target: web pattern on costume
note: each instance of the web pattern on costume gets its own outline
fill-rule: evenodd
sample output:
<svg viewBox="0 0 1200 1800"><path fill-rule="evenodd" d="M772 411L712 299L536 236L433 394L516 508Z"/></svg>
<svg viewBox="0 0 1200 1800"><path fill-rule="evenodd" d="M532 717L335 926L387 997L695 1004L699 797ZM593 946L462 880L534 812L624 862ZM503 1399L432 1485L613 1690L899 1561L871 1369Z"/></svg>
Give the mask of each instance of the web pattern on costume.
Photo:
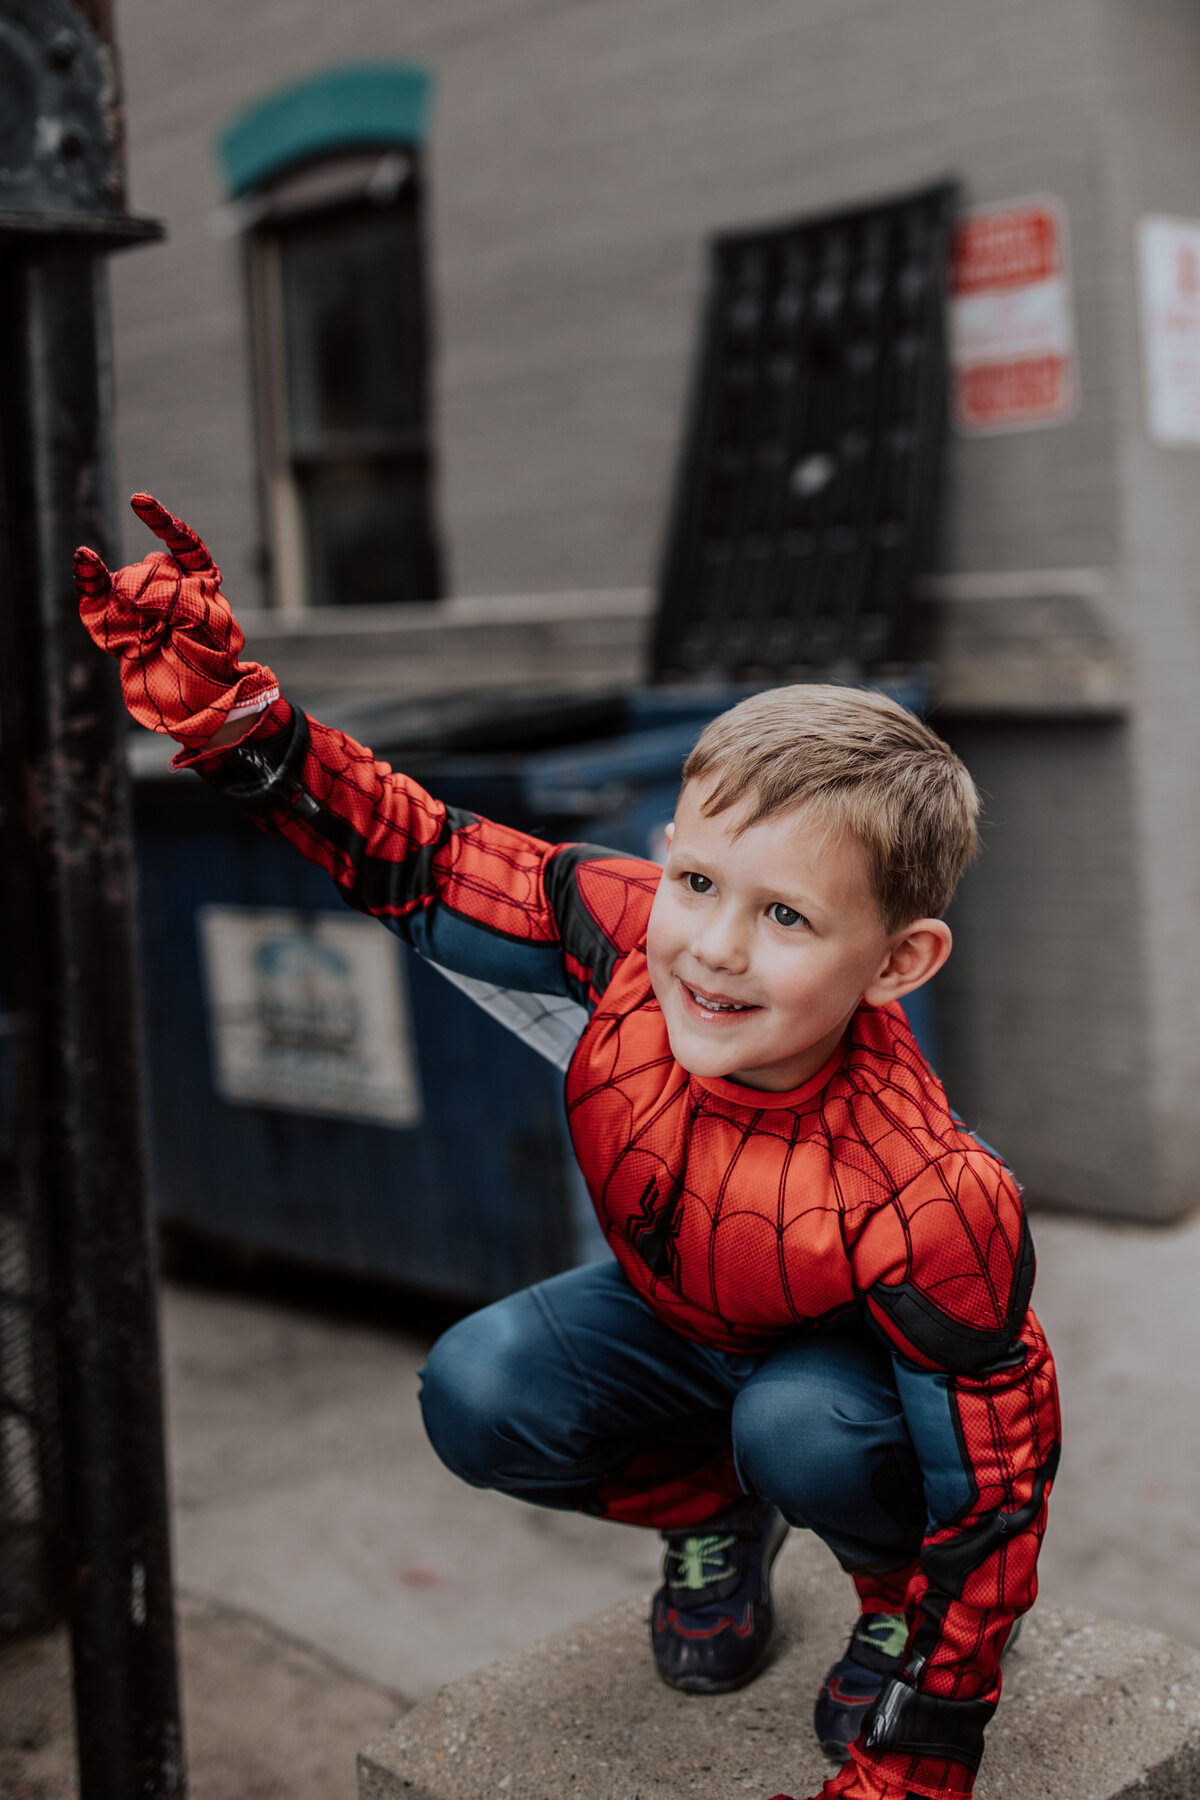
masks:
<svg viewBox="0 0 1200 1800"><path fill-rule="evenodd" d="M1016 1615L1029 1606L1060 1434L1052 1361L1027 1297L1033 1268L1018 1191L1005 1167L956 1123L899 1010L860 1009L844 1061L810 1093L777 1108L697 1084L673 1061L645 968L644 935L658 867L588 847L557 847L444 806L349 739L281 706L271 709L248 745L209 761L208 775L330 873L351 905L378 916L495 1007L516 989L532 999L526 1019L557 1039L557 1061L581 1012L592 1020L570 1063L567 1095L575 1146L610 1242L632 1284L674 1329L727 1349L753 1351L862 1307L893 1350L898 1382L942 1382L961 1461L952 1498L935 1508L908 1570L879 1577L909 1614L909 1680L938 1700L995 1703L1001 1651ZM705 1521L740 1493L731 1458L652 1447L594 1490L592 1510L630 1522L673 1528ZM911 1748L870 1753L888 1779L946 1793L969 1792L972 1771L949 1755Z"/></svg>
<svg viewBox="0 0 1200 1800"><path fill-rule="evenodd" d="M480 980L434 962L430 965L453 985L468 995L477 1005L554 1066L565 1071L569 1066L588 1018L587 1010L575 1000L558 995L528 992Z"/></svg>

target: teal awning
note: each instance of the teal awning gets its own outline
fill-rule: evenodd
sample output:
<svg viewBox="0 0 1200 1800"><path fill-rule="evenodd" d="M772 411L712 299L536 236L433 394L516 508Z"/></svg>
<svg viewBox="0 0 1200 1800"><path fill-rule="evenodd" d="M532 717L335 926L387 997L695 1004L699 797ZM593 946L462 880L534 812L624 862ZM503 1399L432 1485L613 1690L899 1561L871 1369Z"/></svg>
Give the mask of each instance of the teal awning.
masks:
<svg viewBox="0 0 1200 1800"><path fill-rule="evenodd" d="M217 149L229 197L236 197L294 164L328 152L385 145L416 145L426 137L433 75L419 66L376 62L331 68L271 94L241 112L218 136Z"/></svg>

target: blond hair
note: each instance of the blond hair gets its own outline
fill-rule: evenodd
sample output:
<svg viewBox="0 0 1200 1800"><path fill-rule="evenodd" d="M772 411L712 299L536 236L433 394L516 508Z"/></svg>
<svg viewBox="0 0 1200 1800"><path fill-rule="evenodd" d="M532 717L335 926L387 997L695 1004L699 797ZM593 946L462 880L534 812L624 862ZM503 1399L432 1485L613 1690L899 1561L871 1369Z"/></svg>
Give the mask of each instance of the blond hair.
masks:
<svg viewBox="0 0 1200 1800"><path fill-rule="evenodd" d="M888 933L922 917L941 917L977 845L978 793L964 764L930 728L893 700L871 690L808 684L767 690L742 701L707 726L684 766L683 781L710 784L701 809L709 817L749 800L734 835L763 820L802 807L816 807L833 828L854 834L867 853L872 890Z"/></svg>

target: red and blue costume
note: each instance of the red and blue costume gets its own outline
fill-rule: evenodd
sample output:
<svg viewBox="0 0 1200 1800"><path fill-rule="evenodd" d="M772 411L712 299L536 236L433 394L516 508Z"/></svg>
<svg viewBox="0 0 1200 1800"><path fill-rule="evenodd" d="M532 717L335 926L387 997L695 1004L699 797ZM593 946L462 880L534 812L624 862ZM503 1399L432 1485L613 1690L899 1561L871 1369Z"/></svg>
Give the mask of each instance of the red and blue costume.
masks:
<svg viewBox="0 0 1200 1800"><path fill-rule="evenodd" d="M863 1546L841 1558L856 1574L865 1605L902 1605L910 1627L905 1658L854 1752L863 1793L967 1794L1000 1686L999 1659L1015 1618L1030 1605L1060 1436L1053 1363L1029 1301L1035 1263L1019 1193L1007 1167L958 1123L898 1009L861 1007L830 1063L794 1093L765 1093L689 1074L674 1059L646 970L645 937L658 866L588 846L558 846L445 806L350 739L273 698L269 670L231 705L261 705L239 744L206 751L214 720L162 648L173 641L186 666L197 613L177 540L176 553L120 573L123 624L95 574L92 633L101 614L136 695L185 744L177 721L204 715L181 758L329 873L351 907L378 917L422 954L470 981L579 1004L582 1030L566 1071L566 1107L579 1164L624 1281L659 1325L687 1343L756 1368L779 1348L865 1328L891 1370L925 1502L881 1567ZM613 1518L670 1530L709 1519L743 1494L731 1444L673 1444L656 1435L590 1475L575 1502Z"/></svg>

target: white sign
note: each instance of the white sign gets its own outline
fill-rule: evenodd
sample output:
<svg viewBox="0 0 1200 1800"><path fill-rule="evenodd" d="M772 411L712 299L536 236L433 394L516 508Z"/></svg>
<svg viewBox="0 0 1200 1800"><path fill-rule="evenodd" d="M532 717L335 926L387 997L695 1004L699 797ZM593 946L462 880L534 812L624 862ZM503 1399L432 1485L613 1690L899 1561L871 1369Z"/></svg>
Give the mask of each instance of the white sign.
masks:
<svg viewBox="0 0 1200 1800"><path fill-rule="evenodd" d="M1139 221L1138 234L1142 321L1145 363L1148 427L1151 438L1163 445L1200 444L1200 222L1152 215Z"/></svg>
<svg viewBox="0 0 1200 1800"><path fill-rule="evenodd" d="M1063 423L1078 405L1078 379L1064 211L1056 199L1043 197L971 210L957 224L953 240L949 309L953 417L960 432L976 434Z"/></svg>
<svg viewBox="0 0 1200 1800"><path fill-rule="evenodd" d="M360 917L212 905L199 909L197 917L206 981L215 1089L226 1101L359 1119L392 1126L417 1125L422 1111L405 989L402 953L394 938L376 922Z"/></svg>

